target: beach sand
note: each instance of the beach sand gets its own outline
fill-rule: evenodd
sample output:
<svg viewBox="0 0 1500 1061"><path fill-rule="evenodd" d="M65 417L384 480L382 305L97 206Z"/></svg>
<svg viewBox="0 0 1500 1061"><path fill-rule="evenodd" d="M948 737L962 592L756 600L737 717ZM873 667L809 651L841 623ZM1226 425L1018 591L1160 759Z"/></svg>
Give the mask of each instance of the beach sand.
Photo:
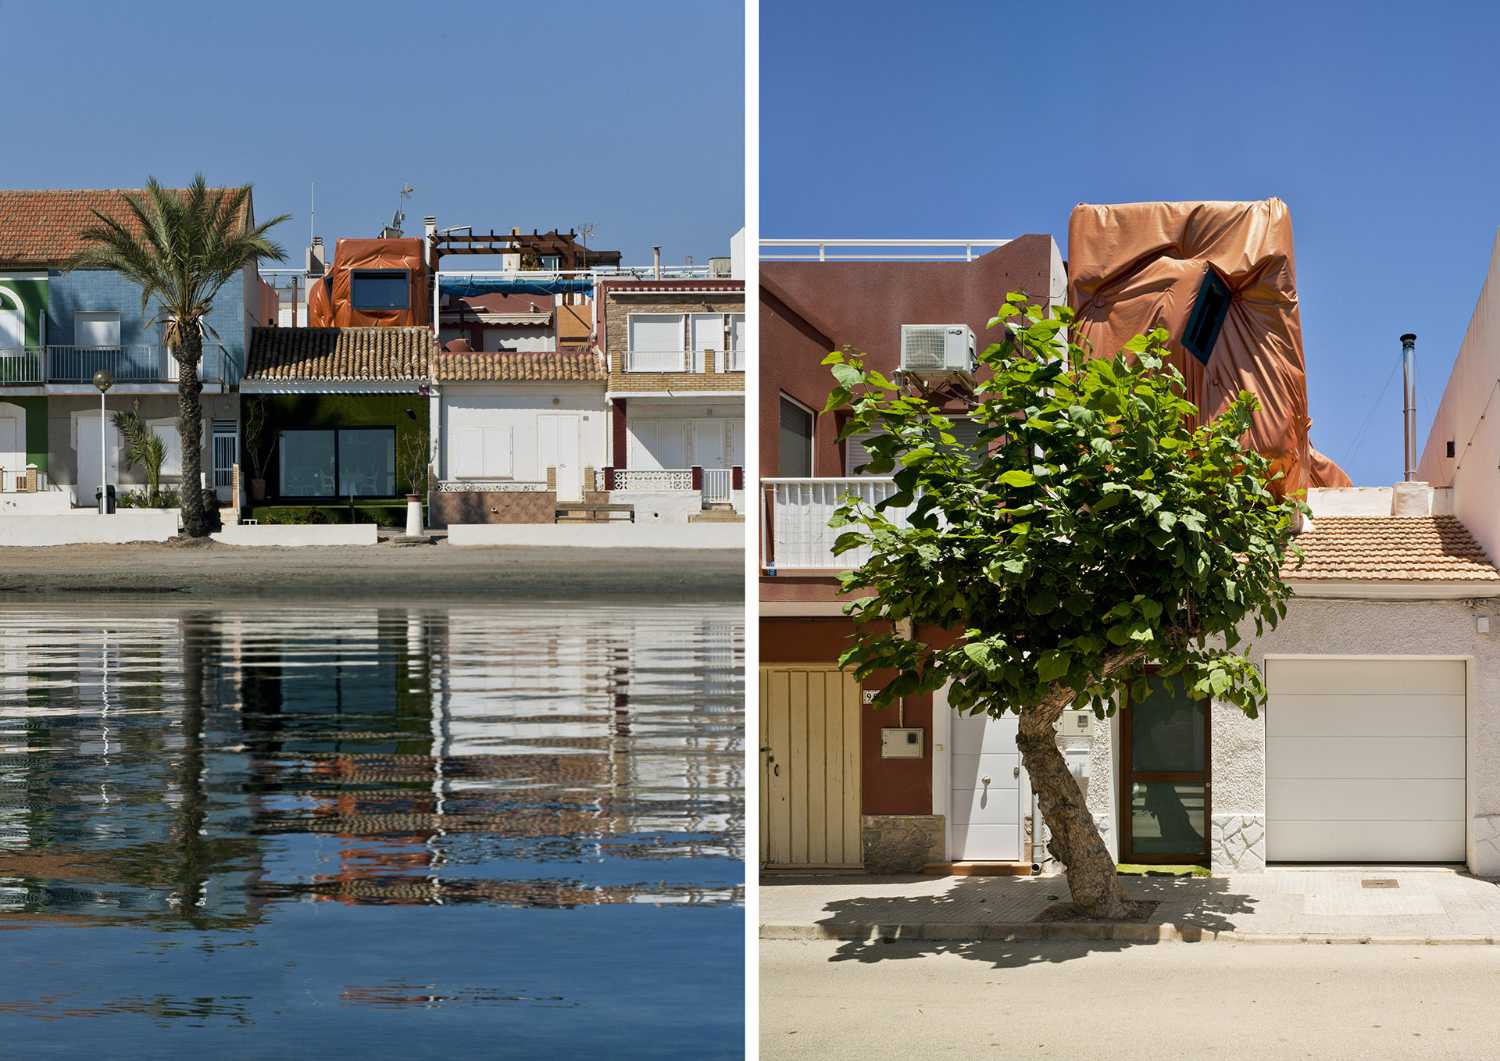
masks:
<svg viewBox="0 0 1500 1061"><path fill-rule="evenodd" d="M212 543L171 542L0 549L0 602L20 603L27 595L162 594L173 597L382 599L416 603L439 598L559 600L625 596L667 601L743 601L745 560L740 550L606 549L543 547L452 547L445 543L404 546L387 543L361 547L250 548Z"/></svg>

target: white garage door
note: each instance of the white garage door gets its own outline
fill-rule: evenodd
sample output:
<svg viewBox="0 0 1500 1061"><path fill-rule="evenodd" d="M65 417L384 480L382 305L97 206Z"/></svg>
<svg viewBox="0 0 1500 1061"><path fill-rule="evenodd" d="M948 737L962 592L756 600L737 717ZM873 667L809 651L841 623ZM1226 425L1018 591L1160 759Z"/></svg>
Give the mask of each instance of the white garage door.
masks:
<svg viewBox="0 0 1500 1061"><path fill-rule="evenodd" d="M1267 749L1267 859L1273 861L1463 862L1465 857L1465 664L1459 660L1268 660Z"/></svg>

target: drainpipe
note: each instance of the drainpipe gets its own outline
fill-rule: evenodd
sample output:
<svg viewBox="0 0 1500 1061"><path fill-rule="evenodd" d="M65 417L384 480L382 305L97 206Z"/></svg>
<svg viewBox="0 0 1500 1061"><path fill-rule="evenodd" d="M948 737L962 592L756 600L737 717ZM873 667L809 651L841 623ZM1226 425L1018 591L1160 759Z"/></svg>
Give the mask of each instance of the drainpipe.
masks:
<svg viewBox="0 0 1500 1061"><path fill-rule="evenodd" d="M1416 403L1414 365L1414 348L1416 336L1413 332L1401 335L1404 394L1403 421L1403 448L1404 470L1403 480L1409 482L1413 480L1415 472Z"/></svg>

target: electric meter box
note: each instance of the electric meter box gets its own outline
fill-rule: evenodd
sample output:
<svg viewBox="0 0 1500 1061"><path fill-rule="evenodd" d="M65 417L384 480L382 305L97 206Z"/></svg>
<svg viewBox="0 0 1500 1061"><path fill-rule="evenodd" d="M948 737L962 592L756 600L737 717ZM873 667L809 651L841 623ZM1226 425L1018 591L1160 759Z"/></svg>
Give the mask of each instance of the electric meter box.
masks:
<svg viewBox="0 0 1500 1061"><path fill-rule="evenodd" d="M881 757L888 759L921 759L924 754L923 728L915 727L888 727L881 730Z"/></svg>
<svg viewBox="0 0 1500 1061"><path fill-rule="evenodd" d="M1096 720L1092 710L1066 711L1062 717L1060 730L1063 736L1076 735L1092 735L1094 724Z"/></svg>

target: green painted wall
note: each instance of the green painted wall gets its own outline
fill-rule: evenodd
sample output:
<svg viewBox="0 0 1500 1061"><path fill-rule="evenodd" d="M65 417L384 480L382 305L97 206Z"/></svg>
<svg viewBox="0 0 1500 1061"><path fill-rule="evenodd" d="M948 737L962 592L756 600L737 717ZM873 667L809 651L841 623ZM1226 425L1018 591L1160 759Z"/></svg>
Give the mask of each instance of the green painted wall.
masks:
<svg viewBox="0 0 1500 1061"><path fill-rule="evenodd" d="M41 346L41 328L47 306L47 279L23 279L11 276L0 275L0 288L12 294L19 300L24 311L25 327L25 342L28 347ZM10 299L0 297L0 308L15 309Z"/></svg>
<svg viewBox="0 0 1500 1061"><path fill-rule="evenodd" d="M419 394L391 395L245 395L242 402L264 400L266 412L263 448L269 446L284 428L395 427L398 476L397 495L407 493L408 485L401 477L401 457L410 435L419 437L424 448L429 443L428 398ZM279 497L278 453L272 451L266 470L268 500ZM246 453L242 465L247 476L253 474L253 464Z"/></svg>
<svg viewBox="0 0 1500 1061"><path fill-rule="evenodd" d="M25 436L26 458L29 463L34 463L43 472L48 471L48 398L44 396L13 396L0 391L0 401L21 407L25 414Z"/></svg>

